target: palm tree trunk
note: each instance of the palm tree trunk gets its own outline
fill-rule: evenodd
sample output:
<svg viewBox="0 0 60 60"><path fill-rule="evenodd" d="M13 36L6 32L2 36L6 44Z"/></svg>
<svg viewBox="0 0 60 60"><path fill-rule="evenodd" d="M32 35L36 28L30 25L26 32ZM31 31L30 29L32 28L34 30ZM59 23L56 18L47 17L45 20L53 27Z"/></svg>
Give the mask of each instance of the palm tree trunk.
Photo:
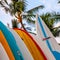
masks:
<svg viewBox="0 0 60 60"><path fill-rule="evenodd" d="M20 22L23 29L26 31L26 30L22 22Z"/></svg>
<svg viewBox="0 0 60 60"><path fill-rule="evenodd" d="M22 14L18 13L18 22L21 23L22 28L26 31L26 30L22 22L22 16L19 16Z"/></svg>

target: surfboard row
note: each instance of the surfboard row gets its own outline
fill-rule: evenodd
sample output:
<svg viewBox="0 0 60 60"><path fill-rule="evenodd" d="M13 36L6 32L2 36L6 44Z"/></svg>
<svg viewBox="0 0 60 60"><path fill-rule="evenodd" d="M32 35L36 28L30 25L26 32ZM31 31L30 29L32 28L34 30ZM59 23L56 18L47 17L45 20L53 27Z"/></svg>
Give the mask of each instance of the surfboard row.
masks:
<svg viewBox="0 0 60 60"><path fill-rule="evenodd" d="M0 60L59 60L60 58L60 52L59 54L60 50L58 44L56 42L53 37L54 37L51 32L50 32L48 28L45 24L40 18L40 17L37 16L36 27L37 25L37 34L36 35L32 34L29 33L24 30L15 28L16 29L7 28L1 21L0 24ZM44 37L46 40L43 40ZM47 38L50 37L52 38Z"/></svg>

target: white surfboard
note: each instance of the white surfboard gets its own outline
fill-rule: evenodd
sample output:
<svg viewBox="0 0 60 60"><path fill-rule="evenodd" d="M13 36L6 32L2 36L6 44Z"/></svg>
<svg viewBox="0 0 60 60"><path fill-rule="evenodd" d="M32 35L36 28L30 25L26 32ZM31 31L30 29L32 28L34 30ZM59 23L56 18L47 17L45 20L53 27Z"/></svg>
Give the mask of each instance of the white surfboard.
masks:
<svg viewBox="0 0 60 60"><path fill-rule="evenodd" d="M0 42L0 60L9 60L9 58L2 44Z"/></svg>
<svg viewBox="0 0 60 60"><path fill-rule="evenodd" d="M24 60L34 60L30 52L23 41L20 37L13 29L9 29L15 38L16 41L18 46L21 51L24 58Z"/></svg>
<svg viewBox="0 0 60 60"><path fill-rule="evenodd" d="M47 46L55 58L56 60L60 59L60 47L57 43L54 37L46 25L41 18L37 16L37 23L36 21L37 28L37 32L38 36L43 40L41 41L45 40Z"/></svg>
<svg viewBox="0 0 60 60"><path fill-rule="evenodd" d="M49 60L55 60L54 56L52 54L47 46L45 41L42 41L42 40L38 35L30 34L34 39L36 42L40 47L47 58Z"/></svg>
<svg viewBox="0 0 60 60"><path fill-rule="evenodd" d="M44 28L47 35L48 35L48 37L52 37L49 39L49 42L53 50L56 50L56 51L60 52L60 47L56 41L55 38L45 23L43 22L43 20L41 19L43 26L44 26ZM41 31L41 28L39 27L39 31L37 31L41 35L42 39L45 38L43 35L42 31ZM37 28L38 28L38 27ZM41 32L40 31L41 31ZM40 32L40 33L39 32Z"/></svg>

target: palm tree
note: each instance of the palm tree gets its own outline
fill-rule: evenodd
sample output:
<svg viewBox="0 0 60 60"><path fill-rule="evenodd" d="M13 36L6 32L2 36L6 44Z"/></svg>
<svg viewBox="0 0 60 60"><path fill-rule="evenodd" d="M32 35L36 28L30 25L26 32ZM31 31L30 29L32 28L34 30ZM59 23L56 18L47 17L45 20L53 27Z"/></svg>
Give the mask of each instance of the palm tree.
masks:
<svg viewBox="0 0 60 60"><path fill-rule="evenodd" d="M48 26L50 30L52 30L54 22L55 22L54 19L55 18L49 18L52 16L51 13L45 13L47 14L42 14L41 17L47 25Z"/></svg>
<svg viewBox="0 0 60 60"><path fill-rule="evenodd" d="M47 14L42 14L41 17L44 21L50 30L54 36L56 36L57 30L58 29L54 29L53 26L53 25L56 21L55 18L52 18L53 14L52 16L52 13L45 13Z"/></svg>
<svg viewBox="0 0 60 60"><path fill-rule="evenodd" d="M41 9L45 6L41 5L32 9L28 11L26 11L26 7L27 5L26 0L11 0L11 3L8 3L7 0L1 0L0 3L1 7L3 7L7 13L8 11L13 17L13 15L17 18L19 23L21 23L22 26L24 30L26 30L22 22L22 15L21 16L22 12L25 12L29 15L24 15L23 17L26 18L26 16L29 21L29 17L34 16L32 14L38 10L39 10L39 7Z"/></svg>
<svg viewBox="0 0 60 60"><path fill-rule="evenodd" d="M55 13L57 12L53 12L52 15L52 17L50 17L55 19L55 23L56 22L60 21L60 13L59 12Z"/></svg>

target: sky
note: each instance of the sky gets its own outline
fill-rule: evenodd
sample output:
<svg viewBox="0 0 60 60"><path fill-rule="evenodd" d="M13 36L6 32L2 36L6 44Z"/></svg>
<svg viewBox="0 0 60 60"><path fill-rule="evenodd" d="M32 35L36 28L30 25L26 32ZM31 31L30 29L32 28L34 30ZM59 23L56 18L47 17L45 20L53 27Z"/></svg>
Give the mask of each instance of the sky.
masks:
<svg viewBox="0 0 60 60"><path fill-rule="evenodd" d="M57 1L59 0L27 0L27 5L28 3L26 11L27 10L29 10L35 7L40 5L44 5L46 7L42 10L41 8L40 13L40 14L43 13L57 11L55 12L60 12L60 4L57 4ZM7 15L4 10L5 9L0 8L0 21L2 21L7 27L7 23L9 23L10 25L11 28L11 23L12 16L10 16L9 12ZM11 0L7 0L9 1Z"/></svg>
<svg viewBox="0 0 60 60"><path fill-rule="evenodd" d="M33 7L40 5L44 5L46 7L42 10L40 10L44 12L51 11L57 11L55 12L60 11L60 4L57 4L58 0L37 0L39 1L35 0L28 0L30 1L26 0L28 1L28 6L27 7L29 11L29 7L31 9Z"/></svg>

